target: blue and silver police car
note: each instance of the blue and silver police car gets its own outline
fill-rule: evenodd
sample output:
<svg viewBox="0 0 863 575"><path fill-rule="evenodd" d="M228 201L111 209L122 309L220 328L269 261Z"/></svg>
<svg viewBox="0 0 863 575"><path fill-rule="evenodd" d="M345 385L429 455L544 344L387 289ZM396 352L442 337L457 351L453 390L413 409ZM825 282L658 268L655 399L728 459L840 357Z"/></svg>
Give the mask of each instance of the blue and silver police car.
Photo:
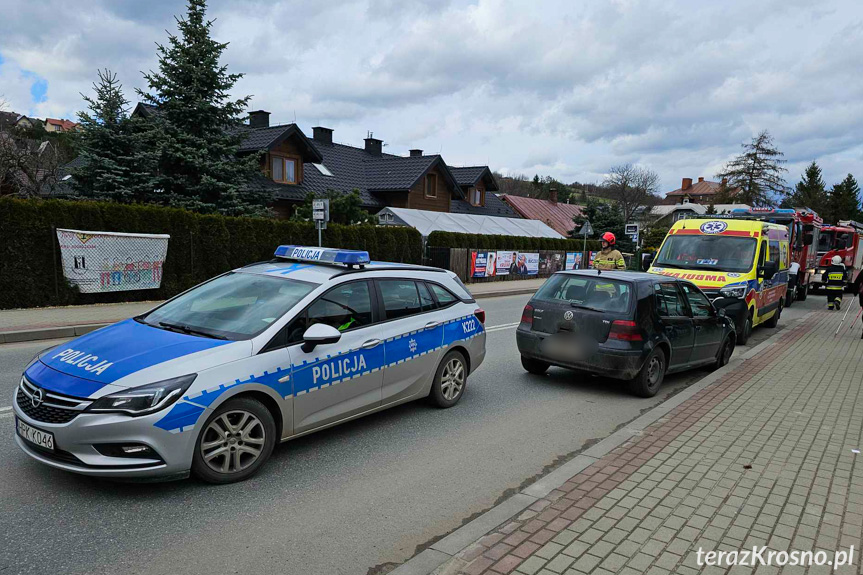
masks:
<svg viewBox="0 0 863 575"><path fill-rule="evenodd" d="M367 252L280 245L273 260L233 270L186 291L149 312L93 332L43 352L29 364L15 393L16 442L33 459L60 469L102 477L160 479L194 475L208 482L225 483L246 479L259 470L277 443L424 396L442 408L454 406L465 392L468 375L482 363L485 355L484 313L453 272L428 267L369 261Z"/></svg>

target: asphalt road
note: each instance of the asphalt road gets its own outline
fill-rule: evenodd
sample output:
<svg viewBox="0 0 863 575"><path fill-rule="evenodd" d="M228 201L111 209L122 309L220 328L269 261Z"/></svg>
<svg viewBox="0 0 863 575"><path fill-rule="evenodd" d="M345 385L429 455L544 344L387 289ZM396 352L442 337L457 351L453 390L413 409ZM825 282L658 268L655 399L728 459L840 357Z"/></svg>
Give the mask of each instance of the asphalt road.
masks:
<svg viewBox="0 0 863 575"><path fill-rule="evenodd" d="M0 345L0 456L5 463L0 468L0 574L163 574L236 573L359 574L384 572L506 495L705 375L704 370L668 377L658 397L646 400L628 395L622 383L579 375L553 367L546 376L531 376L521 369L512 327L493 328L516 323L529 296L509 296L480 301L487 311L488 355L483 366L469 378L466 395L455 409L440 410L418 401L280 445L261 474L245 483L215 487L192 480L163 484L120 484L58 472L28 459L13 442L13 417L8 407L22 368L34 354L52 342ZM781 325L824 303L815 296L785 311ZM776 331L758 327L749 344L755 345Z"/></svg>

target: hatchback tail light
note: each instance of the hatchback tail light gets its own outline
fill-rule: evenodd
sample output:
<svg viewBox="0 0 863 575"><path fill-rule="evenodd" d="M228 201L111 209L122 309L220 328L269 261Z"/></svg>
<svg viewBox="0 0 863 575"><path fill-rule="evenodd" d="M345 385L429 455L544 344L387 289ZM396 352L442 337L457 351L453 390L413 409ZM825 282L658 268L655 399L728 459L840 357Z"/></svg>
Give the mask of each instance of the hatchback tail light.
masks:
<svg viewBox="0 0 863 575"><path fill-rule="evenodd" d="M480 322L480 323L484 325L486 317L485 312L482 308L478 308L474 310L474 314L476 317Z"/></svg>
<svg viewBox="0 0 863 575"><path fill-rule="evenodd" d="M528 304L524 307L521 322L528 325L532 325L533 319L533 313L534 309L532 305Z"/></svg>
<svg viewBox="0 0 863 575"><path fill-rule="evenodd" d="M627 320L615 320L612 323L608 337L610 339L615 339L625 341L643 341L643 338L640 330L639 330L636 322Z"/></svg>

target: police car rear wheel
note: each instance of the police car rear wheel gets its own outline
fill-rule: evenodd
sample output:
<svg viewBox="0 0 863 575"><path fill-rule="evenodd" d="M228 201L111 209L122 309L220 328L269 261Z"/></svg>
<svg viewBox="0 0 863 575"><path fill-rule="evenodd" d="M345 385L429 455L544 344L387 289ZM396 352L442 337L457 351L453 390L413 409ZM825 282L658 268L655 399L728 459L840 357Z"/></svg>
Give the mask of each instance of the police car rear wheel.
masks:
<svg viewBox="0 0 863 575"><path fill-rule="evenodd" d="M250 477L259 470L269 457L275 444L276 427L272 416L265 406L253 398L239 397L225 403L208 419L199 436L196 446L192 467L193 473L204 481L221 484L241 481Z"/></svg>
<svg viewBox="0 0 863 575"><path fill-rule="evenodd" d="M452 407L459 401L464 392L467 376L467 365L464 357L459 351L449 351L437 369L430 396L434 404L442 408Z"/></svg>

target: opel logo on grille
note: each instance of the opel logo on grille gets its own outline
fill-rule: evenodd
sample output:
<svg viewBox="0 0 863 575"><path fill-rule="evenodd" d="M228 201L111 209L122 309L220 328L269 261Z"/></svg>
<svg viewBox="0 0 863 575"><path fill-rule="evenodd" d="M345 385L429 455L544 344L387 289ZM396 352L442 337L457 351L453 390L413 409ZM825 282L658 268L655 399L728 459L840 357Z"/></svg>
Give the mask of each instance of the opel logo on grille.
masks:
<svg viewBox="0 0 863 575"><path fill-rule="evenodd" d="M569 321L570 320L573 318L573 312L571 311L566 311L563 316L565 320Z"/></svg>
<svg viewBox="0 0 863 575"><path fill-rule="evenodd" d="M36 388L33 393L31 398L31 402L34 408L38 408L42 403L44 399L44 393L42 389Z"/></svg>

